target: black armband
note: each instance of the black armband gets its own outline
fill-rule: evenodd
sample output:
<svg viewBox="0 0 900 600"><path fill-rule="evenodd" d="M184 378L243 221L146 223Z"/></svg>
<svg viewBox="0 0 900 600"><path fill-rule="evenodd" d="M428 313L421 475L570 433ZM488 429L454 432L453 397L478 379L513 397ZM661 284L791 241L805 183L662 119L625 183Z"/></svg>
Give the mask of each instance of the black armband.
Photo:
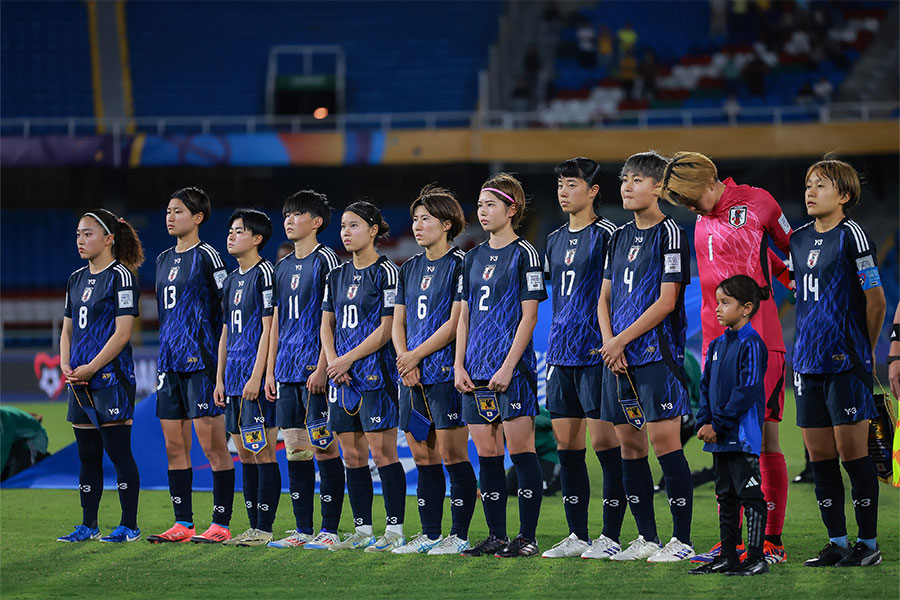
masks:
<svg viewBox="0 0 900 600"><path fill-rule="evenodd" d="M893 323L891 330L890 337L890 343L896 342L900 342L900 323Z"/></svg>

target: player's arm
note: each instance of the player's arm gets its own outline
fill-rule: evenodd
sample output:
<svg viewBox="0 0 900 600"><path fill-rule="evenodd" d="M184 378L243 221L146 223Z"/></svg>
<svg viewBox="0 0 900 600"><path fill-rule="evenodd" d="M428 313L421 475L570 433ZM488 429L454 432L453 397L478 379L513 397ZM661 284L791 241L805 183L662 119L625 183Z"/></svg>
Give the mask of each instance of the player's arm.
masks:
<svg viewBox="0 0 900 600"><path fill-rule="evenodd" d="M359 344L343 355L336 357L333 361L329 361L327 372L328 376L334 380L348 373L354 363L381 349L390 339L393 320L393 316L382 316L379 326L374 330Z"/></svg>
<svg viewBox="0 0 900 600"><path fill-rule="evenodd" d="M278 344L279 327L278 324L278 306L274 306L273 311L272 322L269 335L269 341L266 364L265 381L265 393L268 400L273 401L277 400L277 387L274 375Z"/></svg>
<svg viewBox="0 0 900 600"><path fill-rule="evenodd" d="M86 383L101 369L114 359L125 347L131 339L135 317L131 315L120 315L115 318L116 325L114 333L104 345L96 356L87 364L76 367L68 378L74 383Z"/></svg>
<svg viewBox="0 0 900 600"><path fill-rule="evenodd" d="M777 280L787 289L793 290L794 288L791 275L787 264L770 248L767 249L770 267L770 271L773 278Z"/></svg>
<svg viewBox="0 0 900 600"><path fill-rule="evenodd" d="M315 371L308 376L306 386L311 394L320 394L325 393L327 382L327 361L324 347L321 347Z"/></svg>
<svg viewBox="0 0 900 600"><path fill-rule="evenodd" d="M867 330L869 335L871 347L874 351L886 313L886 302L883 287L879 285L865 290L866 302L866 320Z"/></svg>
<svg viewBox="0 0 900 600"><path fill-rule="evenodd" d="M597 313L598 321L604 343L614 337L611 325L610 311L611 289L611 280L604 278L601 285L601 290L597 306Z"/></svg>
<svg viewBox="0 0 900 600"><path fill-rule="evenodd" d="M465 369L465 359L466 349L469 327L469 315L468 302L463 299L460 303L460 313L457 325L455 353L454 360L454 383L457 390L464 393L469 393L473 391L475 386Z"/></svg>
<svg viewBox="0 0 900 600"><path fill-rule="evenodd" d="M617 335L606 341L601 349L601 353L608 365L616 365L625 360L624 352L627 345L660 324L677 306L682 284L677 282L662 282L658 299L645 310L638 319ZM628 364L623 362L623 367ZM603 285L607 285L606 280Z"/></svg>
<svg viewBox="0 0 900 600"><path fill-rule="evenodd" d="M461 301L452 303L449 319L442 324L436 331L417 347L401 356L398 352L397 364L402 377L404 370L410 372L417 368L422 359L449 345L455 340L457 333L457 328L461 310Z"/></svg>
<svg viewBox="0 0 900 600"><path fill-rule="evenodd" d="M219 341L217 353L216 383L214 391L214 400L216 405L220 407L225 407L224 378L227 355L227 341L228 325L223 325Z"/></svg>
<svg viewBox="0 0 900 600"><path fill-rule="evenodd" d="M522 300L521 305L522 315L517 327L512 344L500 368L491 378L487 387L492 390L502 392L506 390L512 378L515 369L528 345L531 341L534 329L537 323L538 306L539 300Z"/></svg>
<svg viewBox="0 0 900 600"><path fill-rule="evenodd" d="M894 357L900 357L900 302L898 302L891 329L890 340L889 359L895 358L889 362L888 374L889 372L889 383L891 391L895 399L900 397L900 361Z"/></svg>
<svg viewBox="0 0 900 600"><path fill-rule="evenodd" d="M60 337L60 367L61 371L68 381L72 371L70 363L71 340L73 327L71 317L66 316L63 319Z"/></svg>
<svg viewBox="0 0 900 600"><path fill-rule="evenodd" d="M780 206L774 198L766 192L763 192L764 197L760 199L759 208L761 220L764 229L770 236L777 247L786 254L789 252L789 243L792 232L791 227Z"/></svg>
<svg viewBox="0 0 900 600"><path fill-rule="evenodd" d="M269 344L270 343L269 336L271 331L272 321L272 315L261 317L262 329L252 372L243 389L242 398L250 400L257 399L265 374Z"/></svg>

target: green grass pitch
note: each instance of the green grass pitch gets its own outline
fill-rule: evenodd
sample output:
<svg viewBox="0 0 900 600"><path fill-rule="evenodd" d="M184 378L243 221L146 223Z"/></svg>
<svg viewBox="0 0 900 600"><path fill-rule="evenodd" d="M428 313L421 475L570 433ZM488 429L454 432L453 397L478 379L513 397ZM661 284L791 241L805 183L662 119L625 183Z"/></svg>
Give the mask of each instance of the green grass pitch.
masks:
<svg viewBox="0 0 900 600"><path fill-rule="evenodd" d="M879 537L885 561L877 567L854 569L808 569L801 562L817 553L826 540L811 485L791 484L784 538L789 562L774 566L769 575L751 578L689 577L687 563L651 565L647 563L613 564L608 561L529 559L508 560L449 557L375 555L348 551L339 553L261 548L228 548L187 544L154 546L144 541L120 546L96 543L62 544L55 541L56 536L69 532L81 517L77 491L48 490L0 490L0 597L7 598L72 598L83 597L220 598L311 597L340 598L468 598L488 596L502 598L633 598L640 597L742 599L763 598L900 598L900 496L897 489L881 484ZM693 541L699 552L708 549L719 538L713 486L709 483L695 490ZM165 530L172 522L171 506L166 492L143 492L138 521L145 535ZM538 533L542 551L568 534L560 495L544 499ZM793 398L789 397L781 437L791 476L802 468L803 452L793 413ZM44 414L53 450L73 440L69 427L64 424L64 405L41 404L24 407ZM595 458L587 456L592 483L591 534L601 529L601 472ZM105 491L99 520L104 534L118 523L118 502L115 492ZM200 528L208 525L211 493L194 494L194 515ZM672 524L663 495L657 495L655 505L660 535L668 540ZM275 532L291 529L293 522L289 499L282 495ZM712 463L694 440L685 449L693 469ZM417 532L418 517L414 498L407 499L406 535ZM477 540L487 534L480 507L476 509L470 537ZM233 528L242 532L247 523L240 496L236 498ZM623 542L636 537L633 519L626 514ZM514 532L518 509L514 498L510 498L508 522ZM384 515L380 498L376 496L374 516L377 532ZM847 481L847 518L851 536L856 532L849 501L849 485ZM344 505L342 532L351 530L349 502ZM445 505L445 529L449 527L449 505ZM653 459L654 477L660 474Z"/></svg>

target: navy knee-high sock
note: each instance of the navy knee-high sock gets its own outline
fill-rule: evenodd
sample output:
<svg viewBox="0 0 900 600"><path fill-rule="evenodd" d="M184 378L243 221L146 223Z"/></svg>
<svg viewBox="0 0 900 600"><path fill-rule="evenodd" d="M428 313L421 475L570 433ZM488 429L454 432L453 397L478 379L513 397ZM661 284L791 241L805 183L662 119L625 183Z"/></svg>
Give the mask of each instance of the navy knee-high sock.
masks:
<svg viewBox="0 0 900 600"><path fill-rule="evenodd" d="M422 533L432 539L440 538L441 530L444 498L446 491L446 482L442 465L437 463L436 465L417 465L418 476L417 489L417 498L418 508L422 529Z"/></svg>
<svg viewBox="0 0 900 600"><path fill-rule="evenodd" d="M559 450L561 488L565 513L570 532L576 534L580 540L589 541L588 528L588 508L590 496L590 486L585 459L586 449L579 450Z"/></svg>
<svg viewBox="0 0 900 600"><path fill-rule="evenodd" d="M322 524L321 529L331 533L337 533L344 499L345 481L345 472L343 464L340 458L318 461L320 477L320 493Z"/></svg>
<svg viewBox="0 0 900 600"><path fill-rule="evenodd" d="M313 534L313 499L315 488L315 465L312 459L303 461L288 461L289 487L292 506L297 532L308 534Z"/></svg>
<svg viewBox="0 0 900 600"><path fill-rule="evenodd" d="M464 540L468 539L468 530L474 513L477 491L477 483L473 467L469 461L445 465L450 480L451 512L452 523L450 533Z"/></svg>
<svg viewBox="0 0 900 600"><path fill-rule="evenodd" d="M101 433L104 448L116 470L118 491L122 515L120 524L131 529L137 529L137 517L140 488L140 479L138 469L132 453L131 444L132 425L120 425L101 428Z"/></svg>
<svg viewBox="0 0 900 600"><path fill-rule="evenodd" d="M507 537L506 518L507 492L505 474L503 466L504 456L491 456L483 457L479 455L481 494L485 518L490 533L502 539Z"/></svg>
<svg viewBox="0 0 900 600"><path fill-rule="evenodd" d="M405 517L406 489L406 475L402 465L399 461L377 469L382 483L382 492L386 515L386 525L403 525Z"/></svg>
<svg viewBox="0 0 900 600"><path fill-rule="evenodd" d="M830 538L839 538L847 535L846 522L844 511L844 489L838 458L819 461L813 461L809 463L813 470L815 492L823 522Z"/></svg>
<svg viewBox="0 0 900 600"><path fill-rule="evenodd" d="M258 510L257 506L259 491L259 475L258 466L254 463L242 463L242 479L243 495L248 516L249 524L249 528L257 528L258 522Z"/></svg>
<svg viewBox="0 0 900 600"><path fill-rule="evenodd" d="M89 429L73 428L76 440L80 463L79 484L80 500L83 513L83 524L93 529L98 528L98 511L103 489L103 469L102 465L103 453L103 442L99 431L93 428Z"/></svg>
<svg viewBox="0 0 900 600"><path fill-rule="evenodd" d="M603 529L602 534L613 541L619 542L620 535L626 509L626 503L623 479L623 468L620 447L595 452L603 472Z"/></svg>
<svg viewBox="0 0 900 600"><path fill-rule="evenodd" d="M347 489L354 520L354 525L358 527L372 524L373 483L368 465L356 468L346 468Z"/></svg>
<svg viewBox="0 0 900 600"><path fill-rule="evenodd" d="M232 516L234 499L235 477L235 470L232 468L225 470L212 472L213 486L213 509L212 522L223 527L228 527Z"/></svg>
<svg viewBox="0 0 900 600"><path fill-rule="evenodd" d="M535 452L525 452L511 455L510 457L515 467L518 480L518 496L520 527L520 535L529 540L536 540L536 529L539 517L543 494L543 476L539 460Z"/></svg>
<svg viewBox="0 0 900 600"><path fill-rule="evenodd" d="M193 471L191 467L184 469L168 469L168 482L171 500L173 505L175 520L184 524L193 523L192 510L192 479Z"/></svg>
<svg viewBox="0 0 900 600"><path fill-rule="evenodd" d="M653 486L652 475L647 456L637 459L622 459L624 488L629 505L636 522L639 534L643 536L646 541L659 542L656 526L653 504Z"/></svg>
<svg viewBox="0 0 900 600"><path fill-rule="evenodd" d="M690 535L691 531L693 491L693 487L690 469L681 449L657 457L663 472L670 509L673 519L673 536L684 544L691 545Z"/></svg>
<svg viewBox="0 0 900 600"><path fill-rule="evenodd" d="M873 463L869 456L842 463L848 474L851 482L851 495L853 500L856 519L859 531L858 537L863 540L874 540L877 536L877 521L879 492L877 474Z"/></svg>
<svg viewBox="0 0 900 600"><path fill-rule="evenodd" d="M258 504L258 522L257 529L266 532L272 532L281 493L281 473L277 462L258 464L259 479Z"/></svg>

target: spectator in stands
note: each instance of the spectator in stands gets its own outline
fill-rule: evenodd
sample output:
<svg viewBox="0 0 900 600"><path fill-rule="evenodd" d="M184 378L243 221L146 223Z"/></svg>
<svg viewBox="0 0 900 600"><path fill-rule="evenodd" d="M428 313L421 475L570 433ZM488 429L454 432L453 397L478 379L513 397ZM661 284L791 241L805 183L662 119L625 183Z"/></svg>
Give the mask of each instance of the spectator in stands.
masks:
<svg viewBox="0 0 900 600"><path fill-rule="evenodd" d="M592 68L596 66L595 40L596 36L592 23L580 16L581 23L576 27L577 53L579 65L585 68Z"/></svg>
<svg viewBox="0 0 900 600"><path fill-rule="evenodd" d="M729 51L726 55L726 60L722 67L722 74L724 81L724 90L726 94L737 94L739 89L740 69L735 54Z"/></svg>
<svg viewBox="0 0 900 600"><path fill-rule="evenodd" d="M634 52L636 48L638 40L638 35L630 21L626 21L625 25L620 29L618 30L617 35L619 43L619 51L620 57Z"/></svg>
<svg viewBox="0 0 900 600"><path fill-rule="evenodd" d="M795 99L796 104L803 106L809 106L815 102L815 98L813 90L810 84L807 82L800 88Z"/></svg>
<svg viewBox="0 0 900 600"><path fill-rule="evenodd" d="M745 66L742 72L743 81L750 95L755 96L764 97L766 92L766 85L765 78L768 68L761 58L756 54L753 59Z"/></svg>
<svg viewBox="0 0 900 600"><path fill-rule="evenodd" d="M627 99L634 99L635 85L637 78L637 74L638 64L636 59L633 54L621 54L618 67L618 76L623 90Z"/></svg>
<svg viewBox="0 0 900 600"><path fill-rule="evenodd" d="M638 76L640 91L639 96L643 99L651 100L655 98L656 94L657 86L656 80L658 68L654 53L650 48L646 48L643 53L643 57L638 69Z"/></svg>
<svg viewBox="0 0 900 600"><path fill-rule="evenodd" d="M517 111L527 111L534 109L533 102L534 98L533 93L533 87L528 82L524 76L520 76L517 81L512 91L512 108Z"/></svg>
<svg viewBox="0 0 900 600"><path fill-rule="evenodd" d="M523 70L524 76L529 86L536 88L539 80L542 67L542 62L537 44L531 44L526 53L523 60Z"/></svg>
<svg viewBox="0 0 900 600"><path fill-rule="evenodd" d="M725 113L730 123L734 124L742 108L739 103L736 95L732 93L728 95L722 107L723 112Z"/></svg>
<svg viewBox="0 0 900 600"><path fill-rule="evenodd" d="M601 66L608 68L613 64L614 58L614 42L611 30L606 26L602 26L599 34L597 38L597 57Z"/></svg>
<svg viewBox="0 0 900 600"><path fill-rule="evenodd" d="M813 92L817 101L826 104L831 103L834 90L834 87L828 79L823 76L818 79L818 80L812 87Z"/></svg>

